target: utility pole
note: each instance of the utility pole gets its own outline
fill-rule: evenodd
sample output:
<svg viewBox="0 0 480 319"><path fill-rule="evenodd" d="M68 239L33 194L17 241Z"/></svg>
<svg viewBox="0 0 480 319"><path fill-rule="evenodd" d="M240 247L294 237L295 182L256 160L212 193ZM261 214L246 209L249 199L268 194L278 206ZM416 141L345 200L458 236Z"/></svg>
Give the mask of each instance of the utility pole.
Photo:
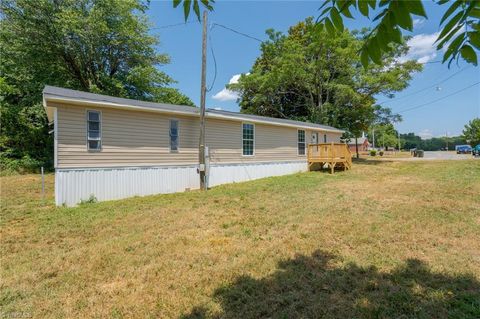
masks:
<svg viewBox="0 0 480 319"><path fill-rule="evenodd" d="M202 47L202 59L201 82L200 119L199 149L199 164L200 186L200 190L206 190L206 186L205 147L205 109L206 87L206 68L207 34L207 11L203 11L203 24Z"/></svg>
<svg viewBox="0 0 480 319"><path fill-rule="evenodd" d="M446 151L448 151L448 131L446 131Z"/></svg>
<svg viewBox="0 0 480 319"><path fill-rule="evenodd" d="M355 140L356 154L356 158L359 159L359 155L358 144L358 140L355 134Z"/></svg>
<svg viewBox="0 0 480 319"><path fill-rule="evenodd" d="M400 153L401 147L400 134L398 130L397 132L398 146L398 150Z"/></svg>
<svg viewBox="0 0 480 319"><path fill-rule="evenodd" d="M372 132L372 140L373 138L372 145L373 149L375 149L375 128L373 125Z"/></svg>

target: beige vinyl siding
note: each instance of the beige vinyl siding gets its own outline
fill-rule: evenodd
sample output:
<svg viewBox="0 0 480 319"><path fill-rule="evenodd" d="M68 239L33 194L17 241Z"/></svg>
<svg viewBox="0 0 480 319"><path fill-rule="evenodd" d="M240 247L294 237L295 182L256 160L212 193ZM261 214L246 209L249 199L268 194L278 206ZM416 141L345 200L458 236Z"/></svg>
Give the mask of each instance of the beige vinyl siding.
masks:
<svg viewBox="0 0 480 319"><path fill-rule="evenodd" d="M206 140L210 150L211 158L211 163L220 162L224 163L229 162L248 162L257 161L268 162L280 160L298 160L303 158L297 155L297 128L292 128L268 125L264 124L255 124L254 156L243 156L242 139L242 123L250 123L248 122L208 119L207 123Z"/></svg>
<svg viewBox="0 0 480 319"><path fill-rule="evenodd" d="M314 132L318 132L318 142L316 143L324 143L324 134L328 135L327 136L327 143L332 143L330 142L339 143L342 134L341 133L337 133L327 132L319 130L306 130L306 138L307 144L309 144L313 143L313 138L312 136Z"/></svg>
<svg viewBox="0 0 480 319"><path fill-rule="evenodd" d="M59 168L82 167L140 166L159 165L176 165L195 164L198 160L197 144L198 120L192 117L170 116L145 112L130 111L105 108L91 108L67 106L57 106L58 124L58 148L57 152ZM86 110L98 110L102 112L102 121L101 125L102 145L101 151L88 151L86 144ZM179 152L170 152L169 139L169 119L179 119Z"/></svg>
<svg viewBox="0 0 480 319"><path fill-rule="evenodd" d="M198 163L198 143L199 121L198 117L192 116L183 116L124 110L100 107L92 108L57 104L58 128L58 147L57 152L58 168L138 166L171 165L190 165ZM306 160L306 156L297 154L297 129L292 127L286 127L264 124L255 124L255 147L254 156L242 156L242 122L235 120L225 120L206 118L206 143L210 151L210 163L268 162L277 161ZM86 110L97 110L102 112L101 134L102 138L102 151L88 151L86 143ZM169 119L177 119L179 123L179 147L178 152L170 152L169 135ZM340 140L340 134L328 133L328 142ZM311 130L305 130L307 144L311 142ZM323 131L319 131L319 142L323 142Z"/></svg>

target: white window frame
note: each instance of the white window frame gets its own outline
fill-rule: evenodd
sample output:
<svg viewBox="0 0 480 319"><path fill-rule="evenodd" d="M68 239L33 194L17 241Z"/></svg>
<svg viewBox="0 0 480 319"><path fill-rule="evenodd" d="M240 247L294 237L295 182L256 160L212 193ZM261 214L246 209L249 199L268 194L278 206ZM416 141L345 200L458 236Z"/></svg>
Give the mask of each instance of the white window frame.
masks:
<svg viewBox="0 0 480 319"><path fill-rule="evenodd" d="M169 148L171 153L178 153L180 148L180 120L176 118L170 118L169 121L169 129L168 133L169 141ZM175 150L172 149L171 137L171 133L172 121L176 121L177 123L177 149Z"/></svg>
<svg viewBox="0 0 480 319"><path fill-rule="evenodd" d="M241 142L242 156L245 157L251 157L255 156L256 140L256 131L255 124L250 122L242 122L241 125ZM244 136L243 132L244 126L245 124L252 125L253 129L253 150L252 154L245 155L244 152L243 141L244 143Z"/></svg>
<svg viewBox="0 0 480 319"><path fill-rule="evenodd" d="M297 129L297 156L306 156L307 149L306 136L306 130L302 129ZM300 154L299 149L299 144L302 143L304 144L303 150L304 148L304 154ZM299 141L299 132L302 131L303 131L304 139L304 141L302 142Z"/></svg>
<svg viewBox="0 0 480 319"><path fill-rule="evenodd" d="M102 116L102 112L98 110L91 109L87 109L86 112L86 146L88 151L91 152L98 152L102 151L103 147L103 137L102 133L103 129ZM90 112L94 112L99 114L99 135L98 139L96 139L89 138L89 114ZM89 142L90 140L95 141L93 140L98 140L100 145L101 146L97 149L91 149L89 146Z"/></svg>

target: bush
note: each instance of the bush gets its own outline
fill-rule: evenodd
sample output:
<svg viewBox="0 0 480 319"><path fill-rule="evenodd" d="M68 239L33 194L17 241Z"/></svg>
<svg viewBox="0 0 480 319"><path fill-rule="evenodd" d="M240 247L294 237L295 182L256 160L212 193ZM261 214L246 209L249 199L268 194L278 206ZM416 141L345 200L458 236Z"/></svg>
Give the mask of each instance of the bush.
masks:
<svg viewBox="0 0 480 319"><path fill-rule="evenodd" d="M86 200L82 199L80 203L80 205L92 204L97 202L97 199L92 193L89 198Z"/></svg>
<svg viewBox="0 0 480 319"><path fill-rule="evenodd" d="M380 151L379 154L381 156L385 155L384 154L384 151Z"/></svg>
<svg viewBox="0 0 480 319"><path fill-rule="evenodd" d="M376 150L370 150L370 156L376 156Z"/></svg>
<svg viewBox="0 0 480 319"><path fill-rule="evenodd" d="M0 160L0 168L2 172L2 175L7 175L15 173L35 173L39 172L41 167L43 163L42 162L32 158L28 154L19 159L9 158L3 155Z"/></svg>

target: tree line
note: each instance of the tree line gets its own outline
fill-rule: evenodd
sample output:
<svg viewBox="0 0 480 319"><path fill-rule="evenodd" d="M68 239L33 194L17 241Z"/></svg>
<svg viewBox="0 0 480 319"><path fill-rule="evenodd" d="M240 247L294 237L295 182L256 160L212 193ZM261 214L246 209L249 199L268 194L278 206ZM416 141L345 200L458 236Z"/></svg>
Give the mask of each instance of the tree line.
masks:
<svg viewBox="0 0 480 319"><path fill-rule="evenodd" d="M187 105L194 105L190 99L172 86L176 81L160 69L170 62L168 55L157 51L158 37L149 33L150 23L147 17L148 1L132 0L60 0L2 0L0 4L1 17L0 22L0 113L1 117L0 140L0 165L2 170L34 170L41 166L53 168L53 136L42 105L42 90L45 84L91 92L141 100Z"/></svg>
<svg viewBox="0 0 480 319"><path fill-rule="evenodd" d="M0 169L33 170L40 166L53 167L53 136L42 105L42 88L48 84L91 92L141 100L195 106L191 100L172 86L176 81L160 69L170 62L168 54L157 52L158 37L149 32L150 23L146 14L150 2L139 0L107 0L103 1L85 0L5 0L0 3L2 15L0 23L0 112L2 123L0 130ZM384 127L376 134L383 134L383 141L388 140L393 128L392 123L400 121L401 117L390 110L387 105L378 105L374 96L385 95L390 97L407 87L414 73L422 70L422 65L414 61L398 62L408 50L405 37L388 44L388 50L382 50L378 63L365 65L359 53L370 39L372 30L351 31L343 28L333 35L311 17L293 26L285 33L267 29L268 39L261 44L261 52L249 72L242 75L238 83L227 86L239 94L239 104L242 112L330 125L347 130L346 138L353 138L374 127ZM192 3L195 14L199 13L198 1L183 3L187 17ZM208 9L212 9L208 1L202 1ZM182 1L173 1L177 7Z"/></svg>

